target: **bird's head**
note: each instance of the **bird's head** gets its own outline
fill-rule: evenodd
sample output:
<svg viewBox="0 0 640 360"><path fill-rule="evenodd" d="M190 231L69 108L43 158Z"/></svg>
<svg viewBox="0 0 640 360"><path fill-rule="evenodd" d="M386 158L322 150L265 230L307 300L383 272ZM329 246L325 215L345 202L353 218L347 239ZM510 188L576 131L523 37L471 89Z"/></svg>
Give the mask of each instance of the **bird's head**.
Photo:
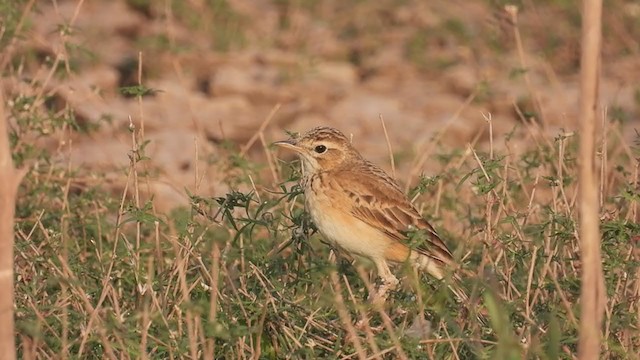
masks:
<svg viewBox="0 0 640 360"><path fill-rule="evenodd" d="M295 152L300 156L305 173L310 174L322 171L326 171L334 169L343 165L355 157L360 157L359 153L355 150L346 136L338 130L330 127L316 127L301 135L297 136L293 136L287 140L274 142L273 144Z"/></svg>

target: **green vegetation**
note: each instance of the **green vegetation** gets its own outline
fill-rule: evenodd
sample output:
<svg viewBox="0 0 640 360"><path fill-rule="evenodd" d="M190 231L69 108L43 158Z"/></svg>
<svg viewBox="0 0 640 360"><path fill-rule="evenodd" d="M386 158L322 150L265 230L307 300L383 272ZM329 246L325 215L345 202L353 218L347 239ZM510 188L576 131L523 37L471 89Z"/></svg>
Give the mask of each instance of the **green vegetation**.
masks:
<svg viewBox="0 0 640 360"><path fill-rule="evenodd" d="M82 181L81 172L56 165L46 154L26 145L24 134L43 133L43 124L66 126L73 118L22 119L20 110L25 104L13 100L13 113L19 125L11 134L16 164L33 164L21 188L17 217L16 274L18 345L23 355L32 349L51 356L63 352L84 358L101 358L111 355L170 357L194 356L214 347L217 359L259 353L268 358L342 357L355 351L337 311L343 305L354 323L368 313L369 326L355 331L368 355L381 351L397 352L396 341L409 358L420 357L425 353L444 359L455 349L461 358L569 358L576 349L580 266L576 233L575 137L535 138L539 143L520 154L495 150L495 154L440 153L444 169L434 177L423 179L411 193L419 194L418 203L428 200L425 215L434 215L434 203L440 208L433 221L464 260L464 268L483 276L463 280L482 305L464 312L442 285L425 275L413 282L410 271L401 289L394 293L380 314L366 301L371 279L361 277L346 257L331 260L329 247L321 243L301 203L296 168L278 184L259 179L259 190L253 189L248 176L260 179L260 164L236 160L230 149L228 162L238 175L228 181L237 189L218 199L191 195L192 207L167 214L156 213L152 200L143 204L129 194L109 194L99 182ZM628 358L638 342L633 279L639 267L632 238L640 229L636 222L638 195L633 172L625 171L634 160L626 155L609 160L603 199L602 243L608 300L605 339L606 353L615 358ZM425 315L437 336L421 342L405 335L417 314ZM146 161L141 149L132 148L130 175ZM479 323L474 312L485 308L489 321ZM444 219L452 219L461 225L447 232ZM513 135L504 141L507 149L517 141ZM133 190L142 187L145 180L129 183ZM623 145L617 141L610 141L610 152ZM336 303L337 288L345 302ZM514 134L527 136L522 128Z"/></svg>
<svg viewBox="0 0 640 360"><path fill-rule="evenodd" d="M244 155L237 143L216 142L216 152L198 154L226 175L224 183L230 190L213 198L196 189L183 189L191 205L162 213L146 189L160 174L151 164L146 148L149 144L137 126L131 125L132 142L127 165L119 174L126 189L110 187L102 174L68 166L66 137L53 134L95 135L101 125L81 120L69 105L55 107L56 99L47 89L38 88L34 97L7 92L14 162L29 169L20 189L16 215L15 274L17 345L20 358L186 358L355 359L359 352L375 358L496 359L572 359L577 350L580 282L577 193L577 134L559 132L550 137L537 123L521 122L511 133L462 149L450 150L436 140L429 158L440 170L413 181L408 193L458 256L467 275L462 278L474 304L458 304L443 283L400 264L394 270L404 281L381 309L366 300L375 283L373 265L325 245L303 207L298 163L273 162ZM602 175L601 208L602 255L608 301L603 328L603 359L637 358L640 348L638 305L640 273L638 163L640 143L628 144L621 134L625 122L634 121L625 108L611 107L606 131L600 138L597 163ZM209 0L201 13L183 1L169 2L177 19L195 30L203 29L216 51L231 51L247 44L243 27L249 20L234 12L226 0ZM453 17L434 29L422 26L409 35L404 47L406 59L421 68L442 71L461 60L448 52L437 58L424 50L431 42L474 43L470 25ZM376 11L371 24L353 24L354 19L338 19L342 36L354 38L371 29L384 30L386 12ZM162 34L152 34L139 43L155 51L190 48ZM9 42L20 12L11 1L0 1L0 11L9 18L0 46ZM141 83L120 88L121 95L141 98L157 91ZM421 316L431 323L431 335L423 340L412 335ZM152 17L155 1L129 0L129 5ZM405 166L423 155L393 144ZM280 1L281 7L320 8L322 2ZM476 100L489 102L493 92L489 83L482 83ZM529 98L520 100L525 118L537 118ZM58 62L56 76L66 76L76 68ZM363 44L363 54L384 43L378 40ZM518 83L528 69L511 70ZM16 77L18 66L2 70ZM363 0L340 6L367 6ZM291 26L288 18L282 19L282 28ZM70 55L83 57L79 47ZM559 40L554 38L548 49L554 49ZM43 143L56 144L52 153ZM275 149L263 149L275 158ZM634 95L640 104L640 89Z"/></svg>

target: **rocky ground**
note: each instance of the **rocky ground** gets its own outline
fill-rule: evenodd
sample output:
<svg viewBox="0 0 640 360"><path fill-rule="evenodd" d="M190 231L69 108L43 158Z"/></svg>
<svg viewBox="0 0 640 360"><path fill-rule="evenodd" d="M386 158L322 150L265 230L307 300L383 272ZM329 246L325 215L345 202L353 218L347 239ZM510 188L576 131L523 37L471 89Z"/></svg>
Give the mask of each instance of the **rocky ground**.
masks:
<svg viewBox="0 0 640 360"><path fill-rule="evenodd" d="M230 141L238 149L246 149L246 155L259 162L267 159L263 145L287 136L283 130L302 131L318 125L332 125L353 136L355 145L369 158L388 168L388 150L380 120L383 116L403 183L414 181L417 172L429 172L439 165L423 161L436 143L439 149L465 148L471 141L485 148L489 138L487 120L490 116L496 139L529 120L551 134L575 130L579 83L579 2L524 1L515 12L494 1L337 1L201 0L179 1L112 0L76 1L39 1L27 15L20 37L11 45L12 59L4 85L9 94L28 96L42 94L37 111L73 111L80 126L91 131L62 131L37 139L41 145L56 153L56 160L87 171L88 181L112 181L116 190L124 187L123 169L128 168L132 140L130 125L143 132L154 180L149 185L158 203L167 208L188 203L184 189L206 195L222 195L229 187L219 161ZM636 126L640 108L640 5L633 1L617 0L605 10L601 100L610 121L623 121L630 130ZM124 95L120 89L140 83L154 91L142 98Z"/></svg>

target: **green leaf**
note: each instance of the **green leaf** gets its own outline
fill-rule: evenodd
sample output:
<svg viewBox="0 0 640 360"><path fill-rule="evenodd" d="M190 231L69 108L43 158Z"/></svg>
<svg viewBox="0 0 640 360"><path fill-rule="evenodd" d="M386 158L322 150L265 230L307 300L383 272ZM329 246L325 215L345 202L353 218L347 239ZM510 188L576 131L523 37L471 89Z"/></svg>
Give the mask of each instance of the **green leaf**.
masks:
<svg viewBox="0 0 640 360"><path fill-rule="evenodd" d="M130 97L142 97L146 96L153 95L159 91L145 86L141 84L138 85L128 86L119 88L120 93L125 96Z"/></svg>

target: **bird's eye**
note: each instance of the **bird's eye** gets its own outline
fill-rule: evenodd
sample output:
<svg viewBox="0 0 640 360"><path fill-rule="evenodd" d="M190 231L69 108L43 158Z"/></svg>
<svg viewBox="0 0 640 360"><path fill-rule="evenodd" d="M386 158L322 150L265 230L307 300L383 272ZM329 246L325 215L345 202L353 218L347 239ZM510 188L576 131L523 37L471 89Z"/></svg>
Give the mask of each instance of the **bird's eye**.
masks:
<svg viewBox="0 0 640 360"><path fill-rule="evenodd" d="M320 154L325 152L327 149L327 147L323 145L320 145L316 146L314 150L315 150L315 152Z"/></svg>

